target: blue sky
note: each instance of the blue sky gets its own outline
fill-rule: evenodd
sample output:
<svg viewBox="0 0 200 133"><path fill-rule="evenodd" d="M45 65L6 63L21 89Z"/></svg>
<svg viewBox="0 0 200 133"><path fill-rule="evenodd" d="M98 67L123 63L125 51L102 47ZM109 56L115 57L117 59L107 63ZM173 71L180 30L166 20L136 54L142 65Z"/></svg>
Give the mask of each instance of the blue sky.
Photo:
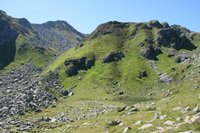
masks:
<svg viewBox="0 0 200 133"><path fill-rule="evenodd" d="M178 24L186 27L194 31L200 32L200 0L0 0L0 9L6 11L10 15L19 18L23 17L28 19L31 23L42 23L51 20L65 20L75 28L81 32L86 33L90 33L100 24L111 20L115 20L125 22L142 22L156 19L162 22L166 21L170 24Z"/></svg>

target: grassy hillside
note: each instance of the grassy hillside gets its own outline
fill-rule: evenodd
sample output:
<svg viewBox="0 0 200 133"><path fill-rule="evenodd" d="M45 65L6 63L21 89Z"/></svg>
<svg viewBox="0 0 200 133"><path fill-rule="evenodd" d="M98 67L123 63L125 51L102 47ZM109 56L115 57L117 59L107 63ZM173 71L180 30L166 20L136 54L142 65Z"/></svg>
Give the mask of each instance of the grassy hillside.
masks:
<svg viewBox="0 0 200 133"><path fill-rule="evenodd" d="M50 65L46 69L43 74L44 75L50 71L52 71L57 68L59 68L60 79L62 83L65 88L70 88L76 86L75 90L77 89L78 94L88 97L84 92L93 91L94 95L96 93L95 90L103 90L108 93L114 94L118 97L119 92L124 92L124 97L128 96L132 97L139 94L140 92L143 97L148 97L146 92L148 88L154 88L156 84L159 84L158 80L158 76L155 70L151 66L150 60L143 57L140 52L142 48L139 44L143 41L145 46L152 45L144 40L146 40L149 38L155 38L156 32L160 29L156 27L149 29L141 28L148 24L146 23L140 24L133 23L123 24L121 23L117 24L113 23L103 25L93 33L79 46L68 51L64 53L60 56ZM90 57L94 56L96 61L94 66L90 69L86 70L80 70L77 75L69 78L66 74L67 68L64 64L65 60L76 59L83 57L92 58ZM176 63L174 58L167 57L168 51L173 50L173 48L161 47L163 53L157 56L158 60L154 62L161 73L167 73L173 76L173 72L171 69L180 65L181 64ZM124 54L124 58L117 62L103 63L102 59L111 53L116 51L120 51ZM148 76L143 78L138 77L140 72L145 71ZM104 29L108 28L107 34L103 35L95 36L102 33ZM192 51L184 50L183 51L190 52ZM82 89L87 87L87 90ZM158 44L152 44L156 46ZM138 28L138 24L140 28Z"/></svg>

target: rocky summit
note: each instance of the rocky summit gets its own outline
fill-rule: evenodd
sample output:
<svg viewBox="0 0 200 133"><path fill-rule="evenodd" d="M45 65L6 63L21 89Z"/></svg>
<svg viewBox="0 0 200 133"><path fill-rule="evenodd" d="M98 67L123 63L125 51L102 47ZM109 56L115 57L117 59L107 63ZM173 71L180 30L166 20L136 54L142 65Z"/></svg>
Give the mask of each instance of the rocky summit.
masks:
<svg viewBox="0 0 200 133"><path fill-rule="evenodd" d="M184 27L177 25L170 25L166 22L162 23L156 20L138 23L133 22L125 23L115 21L111 21L100 25L90 34L86 36L77 31L65 21L51 21L41 24L32 24L26 19L19 19L9 16L4 12L0 10L0 117L0 132L57 132L61 133L72 132L80 133L84 132L88 133L99 132L121 132L125 133L132 132L151 132L155 133L166 132L174 133L179 132L200 132L199 124L200 124L200 61L200 33L192 31Z"/></svg>
<svg viewBox="0 0 200 133"><path fill-rule="evenodd" d="M51 47L57 49L57 50L62 52L69 49L70 48L74 47L77 44L84 38L84 35L79 32L70 25L65 21L51 21L41 24L32 24L33 29L38 33L41 39L41 44L46 47Z"/></svg>

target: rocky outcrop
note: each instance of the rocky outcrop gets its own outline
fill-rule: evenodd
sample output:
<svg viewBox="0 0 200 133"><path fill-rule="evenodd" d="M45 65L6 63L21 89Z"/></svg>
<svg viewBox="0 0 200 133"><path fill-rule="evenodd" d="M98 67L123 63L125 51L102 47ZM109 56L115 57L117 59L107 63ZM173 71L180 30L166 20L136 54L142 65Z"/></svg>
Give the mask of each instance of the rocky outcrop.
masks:
<svg viewBox="0 0 200 133"><path fill-rule="evenodd" d="M174 48L174 49L178 50L183 49L192 50L196 48L192 42L188 39L187 38L184 34L180 34L179 31L180 30L176 30L173 28L163 28L165 29L161 29L157 32L156 43L161 46Z"/></svg>
<svg viewBox="0 0 200 133"><path fill-rule="evenodd" d="M163 27L158 20L151 20L148 24L149 28L151 26L158 28L162 28Z"/></svg>
<svg viewBox="0 0 200 133"><path fill-rule="evenodd" d="M63 88L60 92L61 96L65 96L68 97L73 95L73 92L70 90L65 90Z"/></svg>
<svg viewBox="0 0 200 133"><path fill-rule="evenodd" d="M116 62L122 59L123 57L124 59L124 54L121 52L117 52L119 51L115 52L112 52L107 55L101 60L103 60L103 64L104 63Z"/></svg>
<svg viewBox="0 0 200 133"><path fill-rule="evenodd" d="M157 60L157 57L155 56L159 56L157 55L162 54L162 52L160 48L159 47L155 47L155 48L151 45L147 47L142 47L141 51L140 52L142 56L148 59L153 60Z"/></svg>
<svg viewBox="0 0 200 133"><path fill-rule="evenodd" d="M172 76L171 78L168 74L167 76L167 73L163 73L159 75L159 81L163 83L170 83L172 80Z"/></svg>
<svg viewBox="0 0 200 133"><path fill-rule="evenodd" d="M94 57L90 59L87 59L87 57L82 57L78 59L66 60L64 63L66 67L67 65L67 68L66 73L68 77L70 77L76 75L77 75L79 70L87 70L91 68L91 67L95 65L95 59Z"/></svg>
<svg viewBox="0 0 200 133"><path fill-rule="evenodd" d="M174 25L170 26L175 30L176 30L176 31L180 36L182 34L186 36L190 34L192 32L190 30L186 28L179 25Z"/></svg>
<svg viewBox="0 0 200 133"><path fill-rule="evenodd" d="M188 62L190 62L192 59L190 55L186 53L180 53L180 55L179 53L175 59L175 62L179 63L187 61Z"/></svg>
<svg viewBox="0 0 200 133"><path fill-rule="evenodd" d="M118 36L124 33L120 32L121 30L122 29L127 27L128 25L128 23L123 23L115 21L111 21L100 25L99 25L95 31L91 33L92 34L88 37L91 39L93 39L99 36L110 34L114 34Z"/></svg>

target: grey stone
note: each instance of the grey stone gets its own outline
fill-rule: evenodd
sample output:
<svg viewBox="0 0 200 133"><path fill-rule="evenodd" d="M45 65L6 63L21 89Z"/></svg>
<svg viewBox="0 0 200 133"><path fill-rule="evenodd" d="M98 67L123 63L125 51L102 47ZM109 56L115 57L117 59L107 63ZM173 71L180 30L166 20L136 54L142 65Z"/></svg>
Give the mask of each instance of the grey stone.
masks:
<svg viewBox="0 0 200 133"><path fill-rule="evenodd" d="M169 120L168 120L164 122L165 125L174 126L175 123L173 121Z"/></svg>
<svg viewBox="0 0 200 133"><path fill-rule="evenodd" d="M190 120L191 123L196 123L200 124L200 113L196 113L198 114L193 115L191 119Z"/></svg>
<svg viewBox="0 0 200 133"><path fill-rule="evenodd" d="M107 63L114 62L121 60L123 57L124 59L124 54L121 52L117 52L119 51L116 52L112 52L107 55L102 59L103 61L103 63Z"/></svg>
<svg viewBox="0 0 200 133"><path fill-rule="evenodd" d="M157 57L155 57L162 53L161 49L159 47L155 47L155 48L151 45L147 47L143 47L140 51L140 54L144 57L151 60L157 60Z"/></svg>
<svg viewBox="0 0 200 133"><path fill-rule="evenodd" d="M127 133L133 128L129 127L126 127L123 131L123 133Z"/></svg>
<svg viewBox="0 0 200 133"><path fill-rule="evenodd" d="M120 124L122 122L119 120L115 120L117 121L109 121L108 124L110 126L115 126Z"/></svg>
<svg viewBox="0 0 200 133"><path fill-rule="evenodd" d="M167 73L164 73L159 76L159 81L164 83L168 83L172 81L172 76L171 78L168 74L167 76Z"/></svg>
<svg viewBox="0 0 200 133"><path fill-rule="evenodd" d="M198 103L192 111L197 113L200 112L199 105Z"/></svg>
<svg viewBox="0 0 200 133"><path fill-rule="evenodd" d="M138 128L139 130L143 130L149 128L153 126L153 124L149 124L151 123L147 124L146 124Z"/></svg>

